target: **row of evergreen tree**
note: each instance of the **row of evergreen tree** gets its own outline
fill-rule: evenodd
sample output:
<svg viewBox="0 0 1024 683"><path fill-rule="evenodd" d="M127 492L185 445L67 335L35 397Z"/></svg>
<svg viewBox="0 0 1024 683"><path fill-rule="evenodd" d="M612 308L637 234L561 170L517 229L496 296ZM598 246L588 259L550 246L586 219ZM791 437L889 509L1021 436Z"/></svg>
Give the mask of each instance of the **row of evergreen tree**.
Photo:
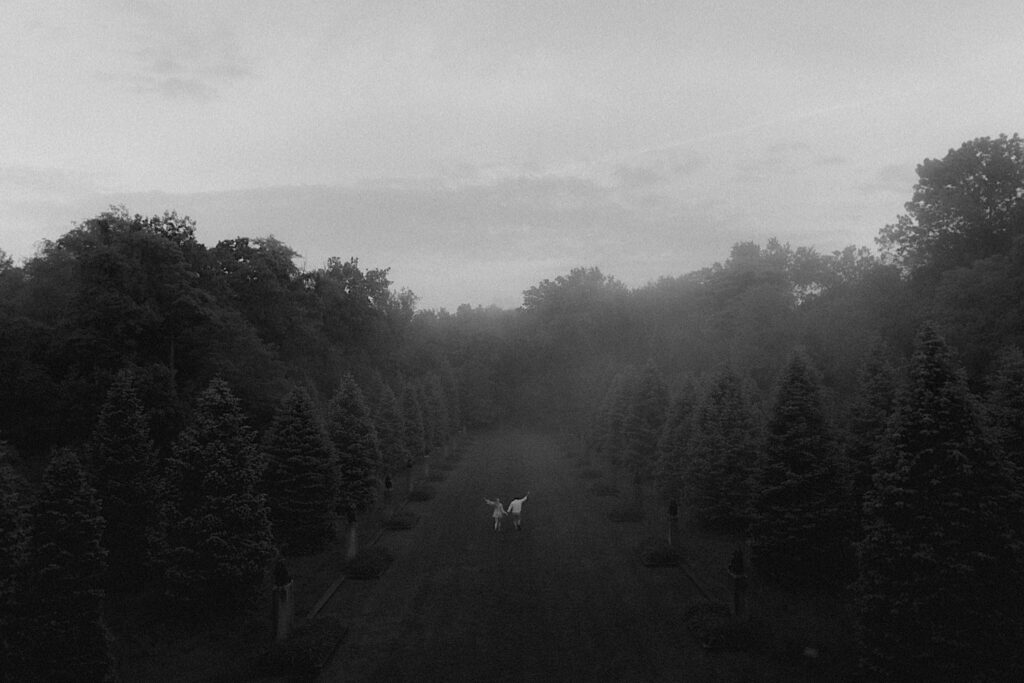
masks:
<svg viewBox="0 0 1024 683"><path fill-rule="evenodd" d="M759 414L750 398L752 381L726 365L706 374L700 392L688 381L673 398L653 362L639 371L629 368L616 375L594 416L590 448L629 475L637 489L650 479L665 498L678 500L705 529L750 540L758 573L793 590L845 590L858 607L865 667L884 680L969 680L979 676L993 679L1024 666L1019 644L1024 641L1024 597L1024 463L1021 448L1024 358L1019 351L1008 352L986 384L992 389L983 397L973 395L953 351L932 325L923 325L909 360L900 364L884 346L876 347L865 361L847 423L838 425L819 376L804 354L795 352L779 379L767 414Z"/></svg>
<svg viewBox="0 0 1024 683"><path fill-rule="evenodd" d="M400 404L390 387L383 383L371 407L352 375L345 375L324 411L317 406L304 388L286 394L261 442L227 383L218 377L201 393L188 423L165 458L154 447L132 374L125 370L114 379L91 436L78 453L66 448L51 458L28 511L19 499L27 488L6 463L0 473L3 494L0 526L3 530L3 655L6 675L25 680L101 680L111 670L110 636L101 619L104 591L159 593L180 615L226 614L251 605L267 588L268 570L276 557L320 552L334 538L337 516L344 513L352 523L373 504L382 480L445 443L456 427L457 407L438 376L423 384L405 383Z"/></svg>

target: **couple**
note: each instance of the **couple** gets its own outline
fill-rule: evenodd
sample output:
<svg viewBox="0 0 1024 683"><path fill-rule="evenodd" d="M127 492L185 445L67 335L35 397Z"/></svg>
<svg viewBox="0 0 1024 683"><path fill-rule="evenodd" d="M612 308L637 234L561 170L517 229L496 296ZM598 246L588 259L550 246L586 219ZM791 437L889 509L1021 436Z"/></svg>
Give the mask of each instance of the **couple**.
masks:
<svg viewBox="0 0 1024 683"><path fill-rule="evenodd" d="M504 508L500 498L494 500L484 499L486 503L494 508L492 516L494 520L494 531L501 531L502 521L506 515L511 515L515 527L517 531L521 531L521 520L522 506L529 496L529 492L524 496L510 502L507 509Z"/></svg>

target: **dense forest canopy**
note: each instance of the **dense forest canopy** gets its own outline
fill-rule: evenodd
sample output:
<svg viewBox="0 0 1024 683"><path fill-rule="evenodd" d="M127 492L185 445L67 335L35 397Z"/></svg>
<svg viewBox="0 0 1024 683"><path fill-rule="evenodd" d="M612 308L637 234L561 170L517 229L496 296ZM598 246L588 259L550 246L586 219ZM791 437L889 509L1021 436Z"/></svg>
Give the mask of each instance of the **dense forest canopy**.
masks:
<svg viewBox="0 0 1024 683"><path fill-rule="evenodd" d="M582 267L527 289L519 309L418 310L414 293L395 290L386 269L363 270L356 259L330 258L322 269L303 270L290 246L271 236L235 238L204 247L194 222L173 212L145 218L118 207L83 222L20 265L0 252L0 424L5 482L5 545L24 549L24 510L33 496L53 495L43 471L54 454L77 449L83 462L62 454L57 462L90 511L115 509L93 501L76 467L102 492L118 490L124 471L142 471L148 486L248 471L234 485L249 506L242 517L259 551L244 560L252 577L270 554L268 524L273 524L278 547L321 547L330 535L328 518L339 509L361 510L372 498L375 476L426 455L455 431L513 420L567 430L629 472L637 487L654 476L667 495L690 495L699 517L714 528L757 528L766 568L795 558L778 534L808 533L808 508L829 501L814 538L830 538L830 566L853 568L850 552L861 524L871 525L865 560L887 543L894 494L876 470L919 457L909 435L930 417L917 415L924 350L939 348L943 387L960 403L972 436L963 453L998 453L984 471L1001 507L977 524L1001 520L988 549L1018 567L1021 525L1005 511L1020 510L1024 324L1024 140L1004 135L967 141L941 159L925 159L905 213L879 231L877 254L860 245L827 254L777 241L737 243L721 263L631 289L596 267ZM316 466L318 527L300 527L290 509L312 504L314 496L292 484ZM163 491L163 519L193 520L210 500L186 500ZM185 540L176 540L178 554L163 549L179 583L202 572ZM874 611L892 582L878 570L861 579ZM871 643L878 670L892 665L885 641ZM231 442L235 455L240 465L217 460ZM917 530L900 527L900 542L912 543ZM959 487L961 471L944 472L951 488ZM113 432L114 420L131 427L126 435ZM111 546L111 557L128 557L127 550ZM112 482L96 477L116 466Z"/></svg>

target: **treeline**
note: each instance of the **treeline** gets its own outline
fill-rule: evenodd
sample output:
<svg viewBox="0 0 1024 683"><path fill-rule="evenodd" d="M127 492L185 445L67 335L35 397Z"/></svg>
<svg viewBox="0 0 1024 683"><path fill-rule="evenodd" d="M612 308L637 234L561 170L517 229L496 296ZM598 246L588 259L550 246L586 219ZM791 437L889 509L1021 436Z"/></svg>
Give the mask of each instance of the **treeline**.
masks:
<svg viewBox="0 0 1024 683"><path fill-rule="evenodd" d="M1019 664L1021 559L1024 408L1024 143L1017 135L968 141L939 160L924 160L906 213L878 233L878 254L859 246L828 254L777 242L737 244L723 263L632 290L596 268L580 268L526 290L522 308L418 311L411 292L393 292L385 270L361 271L356 260L331 259L323 269L301 270L291 249L273 238L237 238L208 248L197 242L193 222L172 214L147 219L116 210L83 223L20 266L0 257L0 436L7 441L2 537L15 571L0 576L46 576L38 568L70 566L62 590L79 590L90 606L116 567L142 565L179 604L206 589L243 602L277 552L313 552L327 539L327 517L367 505L382 474L444 442L453 430L515 420L568 430L621 471L639 491L653 482L664 497L676 499L711 531L752 538L757 571L791 587L851 591L862 617L865 666L874 677L943 679L1000 674ZM205 525L225 518L245 541L235 547ZM45 590L4 581L4 601ZM140 500L160 501L156 507L128 514ZM130 549L117 547L119 538L145 539Z"/></svg>
<svg viewBox="0 0 1024 683"><path fill-rule="evenodd" d="M352 525L374 503L383 480L443 447L461 426L457 380L450 366L403 353L414 310L412 293L393 293L384 270L361 271L356 260L329 259L325 268L303 272L294 265L295 252L273 238L228 240L207 249L196 240L193 222L172 214L147 218L113 210L78 226L19 267L0 257L0 403L0 528L3 674L21 680L100 680L111 673L110 634L102 619L104 592L145 593L182 619L246 610L267 587L268 571L278 557L320 552L334 537L339 516Z"/></svg>

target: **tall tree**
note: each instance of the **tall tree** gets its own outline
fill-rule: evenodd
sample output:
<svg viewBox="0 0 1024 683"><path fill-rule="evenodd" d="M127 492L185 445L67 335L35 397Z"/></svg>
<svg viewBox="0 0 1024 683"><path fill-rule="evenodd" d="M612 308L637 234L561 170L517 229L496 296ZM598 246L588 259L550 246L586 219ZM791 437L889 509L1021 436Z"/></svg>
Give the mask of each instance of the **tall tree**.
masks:
<svg viewBox="0 0 1024 683"><path fill-rule="evenodd" d="M406 450L410 458L415 459L420 458L426 453L426 441L424 425L423 412L417 395L418 393L416 386L408 381L401 392L400 407L403 423L403 437Z"/></svg>
<svg viewBox="0 0 1024 683"><path fill-rule="evenodd" d="M759 430L741 380L730 368L725 367L715 373L694 415L690 449L690 464L686 471L686 489L696 517L709 528L736 533L745 531L751 520L751 507L759 456Z"/></svg>
<svg viewBox="0 0 1024 683"><path fill-rule="evenodd" d="M393 391L387 383L381 381L380 392L376 402L376 409L373 416L386 469L392 473L396 472L405 466L410 454L405 442L404 421L401 409Z"/></svg>
<svg viewBox="0 0 1024 683"><path fill-rule="evenodd" d="M1004 453L1016 466L1019 472L1024 472L1024 352L1018 347L1003 349L997 360L997 364L989 378L986 400L987 412L993 428L993 434Z"/></svg>
<svg viewBox="0 0 1024 683"><path fill-rule="evenodd" d="M934 279L942 272L958 266L969 266L973 261L1006 251L1014 237L1024 232L1024 141L1016 134L1011 137L1004 135L995 138L983 137L965 142L957 149L951 149L942 160L926 159L917 167L918 180L911 201L905 205L907 213L881 231L877 240L883 251L909 271Z"/></svg>
<svg viewBox="0 0 1024 683"><path fill-rule="evenodd" d="M337 455L338 476L341 504L348 509L359 511L364 510L372 503L379 476L384 466L376 430L359 386L350 374L345 374L328 407L328 433Z"/></svg>
<svg viewBox="0 0 1024 683"><path fill-rule="evenodd" d="M25 567L27 559L28 521L18 489L18 477L13 468L6 462L7 446L0 441L0 661L13 662L20 656L15 649L17 642L11 635L25 630L19 621L24 615L17 601L24 595Z"/></svg>
<svg viewBox="0 0 1024 683"><path fill-rule="evenodd" d="M636 500L640 501L643 482L650 476L655 461L658 442L665 423L669 400L668 391L654 362L648 362L640 374L622 427L624 448L623 458L630 475Z"/></svg>
<svg viewBox="0 0 1024 683"><path fill-rule="evenodd" d="M873 460L880 447L891 415L895 407L896 387L895 371L888 357L887 347L878 344L863 363L859 376L858 389L851 408L844 449L849 478L851 508L859 519L864 495L872 487Z"/></svg>
<svg viewBox="0 0 1024 683"><path fill-rule="evenodd" d="M37 500L31 511L32 534L29 547L22 627L14 636L18 659L13 664L12 680L101 681L112 677L111 637L102 619L103 584L107 554L101 543L104 525L95 491L89 484L79 460L73 452L64 450L57 453L46 468Z"/></svg>
<svg viewBox="0 0 1024 683"><path fill-rule="evenodd" d="M753 529L755 560L759 569L785 584L813 583L826 586L841 583L847 578L844 574L851 561L847 550L852 535L851 521L843 504L843 493L836 461L836 446L825 411L820 381L802 354L796 353L792 358L780 380L767 426L764 454L755 504Z"/></svg>
<svg viewBox="0 0 1024 683"><path fill-rule="evenodd" d="M163 516L165 521L163 567L167 592L175 601L198 608L229 609L252 602L260 588L274 550L266 498L258 490L261 473L261 459L254 431L248 426L239 402L223 379L215 378L199 397L191 420L179 438L166 464L168 489Z"/></svg>
<svg viewBox="0 0 1024 683"><path fill-rule="evenodd" d="M317 419L311 398L305 390L295 389L284 398L272 423L265 442L268 463L264 475L275 539L291 554L307 554L320 551L333 537L335 511L338 501L337 474L333 448Z"/></svg>
<svg viewBox="0 0 1024 683"><path fill-rule="evenodd" d="M150 566L152 545L158 528L157 501L159 490L154 451L142 405L136 392L132 375L127 371L121 371L109 389L87 449L94 474L94 483L102 503L102 514L106 522L102 545L108 550L108 588L132 590L139 587Z"/></svg>
<svg viewBox="0 0 1024 683"><path fill-rule="evenodd" d="M875 464L874 486L865 497L865 536L860 546L860 572L857 589L865 665L872 676L887 680L1006 680L1022 668L1021 540L1014 533L1021 502L1008 469L985 430L978 407L947 344L930 324L920 330L907 384L898 396L895 412Z"/></svg>
<svg viewBox="0 0 1024 683"><path fill-rule="evenodd" d="M692 430L692 419L696 404L695 390L692 381L687 381L682 390L673 397L670 403L664 427L658 441L655 469L655 476L658 482L658 488L664 497L670 500L677 500L681 498L685 483L685 474L689 465L689 443Z"/></svg>

